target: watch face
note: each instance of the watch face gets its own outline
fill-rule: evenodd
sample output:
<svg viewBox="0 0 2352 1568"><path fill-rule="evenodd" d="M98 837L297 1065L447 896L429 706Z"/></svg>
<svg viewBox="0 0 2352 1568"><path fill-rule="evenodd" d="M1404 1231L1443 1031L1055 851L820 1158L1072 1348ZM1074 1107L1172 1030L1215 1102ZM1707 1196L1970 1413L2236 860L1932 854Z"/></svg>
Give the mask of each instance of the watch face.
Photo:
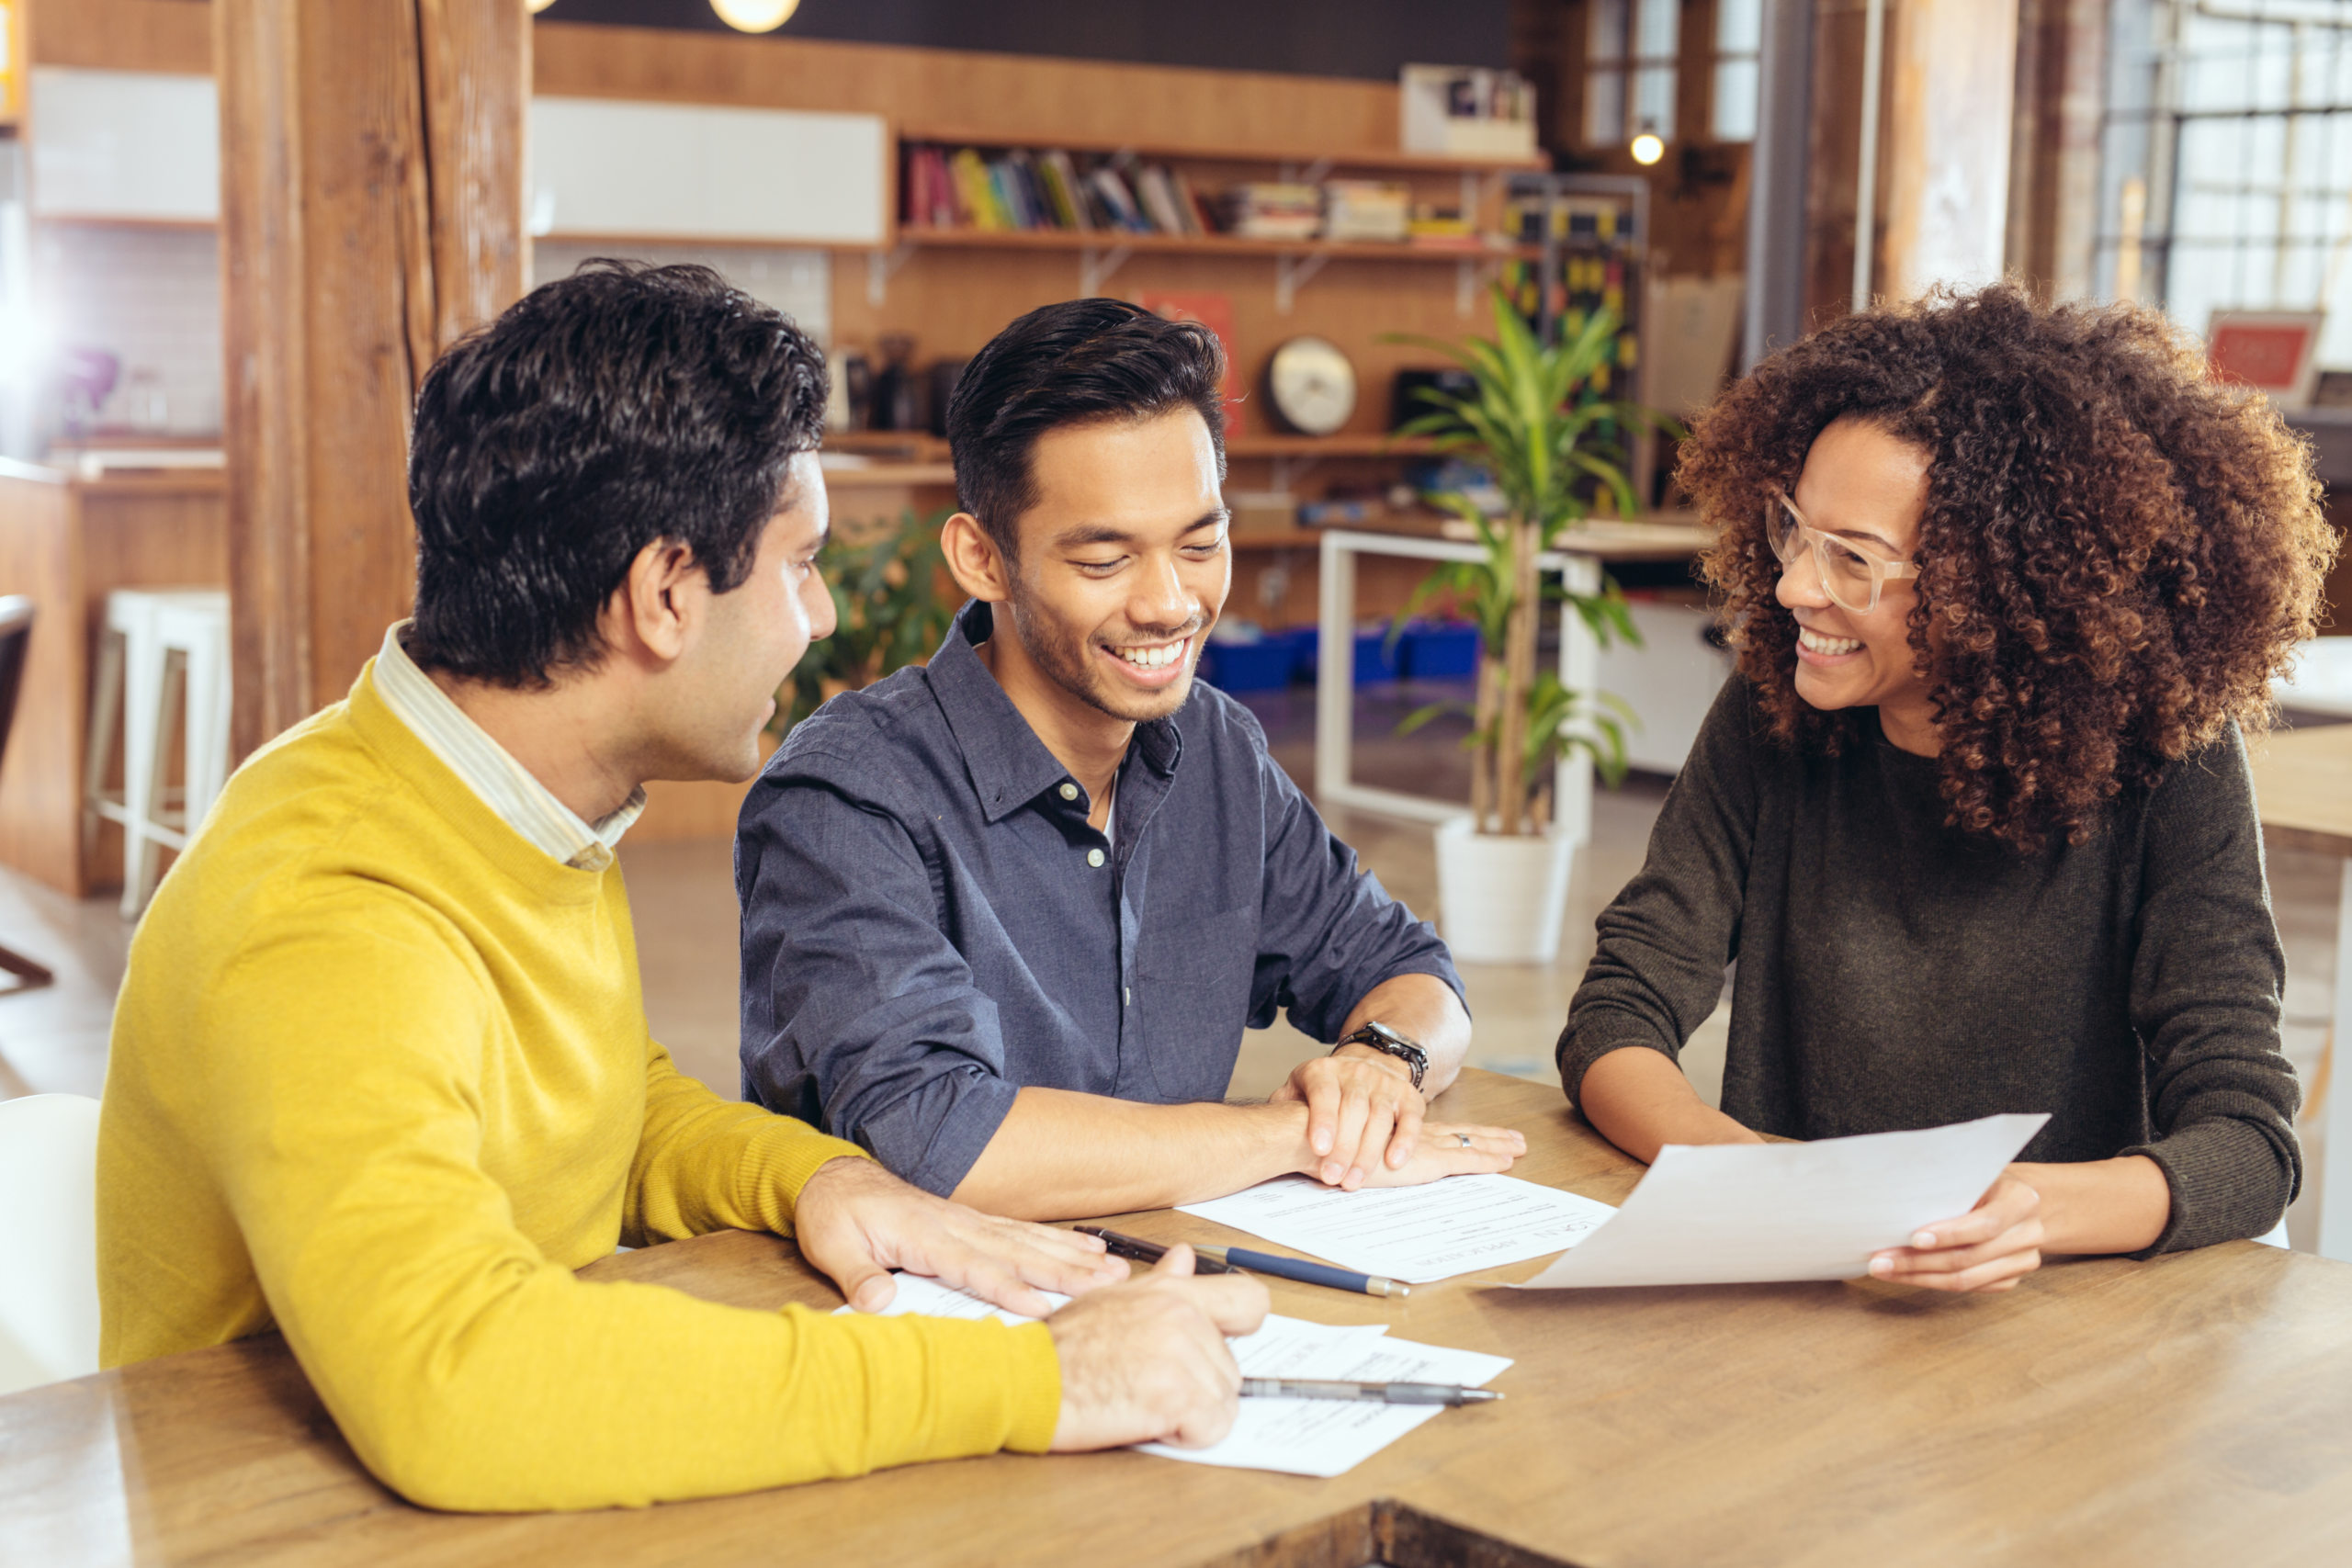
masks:
<svg viewBox="0 0 2352 1568"><path fill-rule="evenodd" d="M1320 337L1304 336L1287 341L1274 352L1268 372L1270 396L1282 418L1299 432L1312 435L1328 435L1343 428L1353 410L1358 390L1354 366L1337 346Z"/></svg>

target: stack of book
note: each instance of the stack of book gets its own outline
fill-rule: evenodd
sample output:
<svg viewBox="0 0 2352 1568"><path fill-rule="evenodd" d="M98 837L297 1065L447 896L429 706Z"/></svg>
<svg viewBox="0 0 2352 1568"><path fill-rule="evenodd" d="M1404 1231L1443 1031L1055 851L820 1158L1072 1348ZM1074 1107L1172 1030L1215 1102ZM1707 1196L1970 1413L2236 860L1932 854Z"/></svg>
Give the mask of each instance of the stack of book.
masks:
<svg viewBox="0 0 2352 1568"><path fill-rule="evenodd" d="M910 226L989 231L1057 231L1194 236L1216 231L1206 205L1182 173L1126 157L1079 158L1060 149L1034 152L1020 148L988 155L976 149L910 143L902 185L902 221Z"/></svg>
<svg viewBox="0 0 2352 1568"><path fill-rule="evenodd" d="M1226 230L1243 238L1272 240L1306 240L1317 237L1322 230L1321 192L1317 186L1284 182L1253 182L1232 186L1225 195Z"/></svg>
<svg viewBox="0 0 2352 1568"><path fill-rule="evenodd" d="M1407 239L1408 190L1402 185L1383 181L1335 179L1324 182L1324 237L1332 241L1393 243Z"/></svg>
<svg viewBox="0 0 2352 1568"><path fill-rule="evenodd" d="M1476 250L1485 249L1485 242L1459 209L1446 209L1424 204L1416 206L1407 226L1407 238L1413 245L1423 248Z"/></svg>

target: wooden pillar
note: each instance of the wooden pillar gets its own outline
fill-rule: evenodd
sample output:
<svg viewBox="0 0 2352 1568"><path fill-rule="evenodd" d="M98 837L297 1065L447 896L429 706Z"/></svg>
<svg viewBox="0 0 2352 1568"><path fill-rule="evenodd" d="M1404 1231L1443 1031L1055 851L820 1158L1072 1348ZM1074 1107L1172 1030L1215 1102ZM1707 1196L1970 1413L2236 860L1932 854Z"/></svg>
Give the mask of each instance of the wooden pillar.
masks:
<svg viewBox="0 0 2352 1568"><path fill-rule="evenodd" d="M413 393L441 349L521 295L528 272L522 174L531 43L525 0L212 0L220 100L227 462L236 745L239 756L345 692L390 623L407 614L413 587L413 532L406 502L405 453Z"/></svg>
<svg viewBox="0 0 2352 1568"><path fill-rule="evenodd" d="M1890 6L1884 73L1890 88L1881 163L1886 220L1875 292L1882 298L1907 301L1936 284L1981 285L2003 276L2007 228L2012 107L2017 73L2018 0L1902 0Z"/></svg>
<svg viewBox="0 0 2352 1568"><path fill-rule="evenodd" d="M2109 0L2021 0L2007 250L2008 268L2050 299L2084 300L2093 294Z"/></svg>

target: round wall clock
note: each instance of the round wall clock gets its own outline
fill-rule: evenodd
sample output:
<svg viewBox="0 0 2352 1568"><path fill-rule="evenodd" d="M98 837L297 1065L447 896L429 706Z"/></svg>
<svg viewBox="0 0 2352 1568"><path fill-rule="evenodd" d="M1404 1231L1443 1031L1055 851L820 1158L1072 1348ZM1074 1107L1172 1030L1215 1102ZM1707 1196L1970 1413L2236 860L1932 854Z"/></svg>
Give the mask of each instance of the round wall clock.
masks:
<svg viewBox="0 0 2352 1568"><path fill-rule="evenodd" d="M1292 338L1278 347L1268 363L1267 378L1269 396L1276 413L1297 433L1311 435L1329 435L1343 428L1351 413L1357 398L1357 376L1351 362L1336 345L1322 338L1309 335Z"/></svg>

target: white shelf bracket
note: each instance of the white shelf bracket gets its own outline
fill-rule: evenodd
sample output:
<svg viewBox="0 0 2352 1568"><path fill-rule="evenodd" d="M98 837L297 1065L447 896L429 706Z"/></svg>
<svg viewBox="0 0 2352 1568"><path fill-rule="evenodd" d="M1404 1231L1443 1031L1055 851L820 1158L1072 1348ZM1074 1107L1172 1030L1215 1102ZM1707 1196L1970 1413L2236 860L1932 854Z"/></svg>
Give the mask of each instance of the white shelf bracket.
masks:
<svg viewBox="0 0 2352 1568"><path fill-rule="evenodd" d="M1079 298L1092 298L1100 295L1108 280L1120 270L1132 255L1131 246L1113 245L1105 251L1090 246L1083 248L1080 253Z"/></svg>
<svg viewBox="0 0 2352 1568"><path fill-rule="evenodd" d="M888 282L911 256L915 248L911 243L902 241L887 251L876 250L867 253L866 300L870 308L880 310L887 301Z"/></svg>
<svg viewBox="0 0 2352 1568"><path fill-rule="evenodd" d="M1320 271L1329 259L1328 252L1299 256L1278 254L1276 258L1276 281L1275 302L1278 314L1286 316L1292 313L1297 292Z"/></svg>

